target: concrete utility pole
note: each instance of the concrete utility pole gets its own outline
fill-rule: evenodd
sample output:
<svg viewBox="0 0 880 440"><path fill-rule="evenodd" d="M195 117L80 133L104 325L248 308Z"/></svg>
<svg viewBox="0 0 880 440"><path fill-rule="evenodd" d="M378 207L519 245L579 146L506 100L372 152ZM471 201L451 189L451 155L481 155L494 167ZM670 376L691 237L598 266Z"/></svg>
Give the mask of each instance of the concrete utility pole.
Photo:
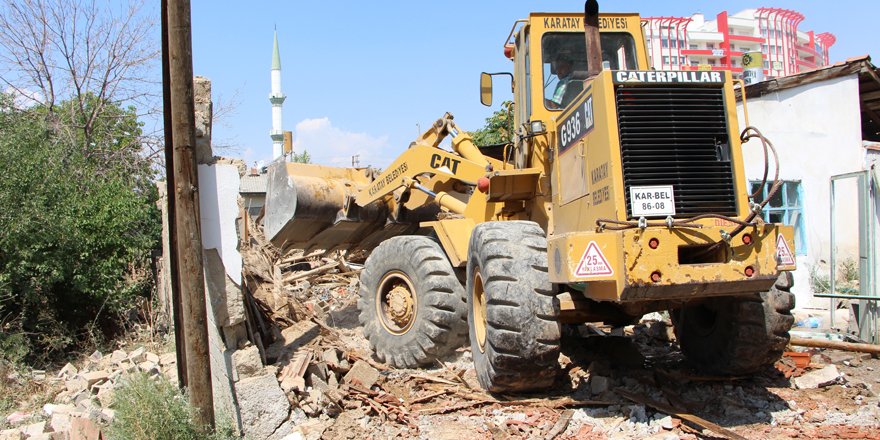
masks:
<svg viewBox="0 0 880 440"><path fill-rule="evenodd" d="M173 188L169 188L169 199L174 198L173 234L171 241L177 265L171 269L177 273L182 309L182 330L184 334L184 347L176 347L185 350L186 372L191 404L197 410L196 421L198 425L214 430L214 418L210 363L208 348L207 313L201 241L197 170L195 155L195 128L191 28L191 9L189 0L163 0L167 17L167 50L163 55L169 65L170 93L163 98L170 103L172 139L166 141L166 152L171 149L172 163L167 165L166 173L173 178Z"/></svg>

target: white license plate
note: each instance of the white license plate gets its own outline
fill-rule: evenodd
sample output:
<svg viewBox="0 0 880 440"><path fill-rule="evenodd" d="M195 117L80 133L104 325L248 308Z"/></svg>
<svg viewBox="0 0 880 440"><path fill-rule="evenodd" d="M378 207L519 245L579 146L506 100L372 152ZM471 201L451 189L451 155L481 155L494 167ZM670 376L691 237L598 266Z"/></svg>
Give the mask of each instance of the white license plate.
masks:
<svg viewBox="0 0 880 440"><path fill-rule="evenodd" d="M673 189L672 185L665 185L661 186L643 186L630 188L631 211L632 217L662 217L675 215L675 207Z"/></svg>

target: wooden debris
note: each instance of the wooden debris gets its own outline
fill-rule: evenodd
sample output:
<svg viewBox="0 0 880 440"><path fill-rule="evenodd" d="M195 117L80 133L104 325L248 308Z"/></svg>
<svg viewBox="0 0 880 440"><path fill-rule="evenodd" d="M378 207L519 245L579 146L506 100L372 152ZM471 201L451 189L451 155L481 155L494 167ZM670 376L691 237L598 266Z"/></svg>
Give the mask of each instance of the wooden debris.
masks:
<svg viewBox="0 0 880 440"><path fill-rule="evenodd" d="M545 440L552 440L564 432L568 426L575 411L568 409L563 411L559 418L549 432L545 435Z"/></svg>
<svg viewBox="0 0 880 440"><path fill-rule="evenodd" d="M426 381L439 383L449 385L456 386L460 385L460 383L438 377L425 374L414 374L410 376L415 379L420 379Z"/></svg>
<svg viewBox="0 0 880 440"><path fill-rule="evenodd" d="M492 400L483 400L473 401L465 403L444 407L438 408L432 408L419 410L420 414L427 415L442 414L467 409L473 408L479 406L490 404L499 403L498 401Z"/></svg>
<svg viewBox="0 0 880 440"><path fill-rule="evenodd" d="M299 262L314 258L320 257L324 253L323 251L314 252L309 254L298 254L288 257L282 259L278 262L283 265L290 265Z"/></svg>
<svg viewBox="0 0 880 440"><path fill-rule="evenodd" d="M431 400L437 397L449 394L453 391L449 390L444 390L439 392L434 393L412 400L409 404L416 404L426 402Z"/></svg>
<svg viewBox="0 0 880 440"><path fill-rule="evenodd" d="M824 340L796 337L791 337L790 344L794 346L809 347L840 350L844 351L861 352L875 354L880 354L880 345Z"/></svg>
<svg viewBox="0 0 880 440"><path fill-rule="evenodd" d="M617 388L614 392L634 402L649 406L657 410L690 422L695 424L703 428L708 429L727 438L737 440L746 440L745 438L712 422L691 414L680 411L675 408L659 402L652 401L644 397L623 389Z"/></svg>
<svg viewBox="0 0 880 440"><path fill-rule="evenodd" d="M306 271L298 272L284 278L282 281L285 284L287 284L298 280L307 278L338 268L339 263L335 261L314 269Z"/></svg>

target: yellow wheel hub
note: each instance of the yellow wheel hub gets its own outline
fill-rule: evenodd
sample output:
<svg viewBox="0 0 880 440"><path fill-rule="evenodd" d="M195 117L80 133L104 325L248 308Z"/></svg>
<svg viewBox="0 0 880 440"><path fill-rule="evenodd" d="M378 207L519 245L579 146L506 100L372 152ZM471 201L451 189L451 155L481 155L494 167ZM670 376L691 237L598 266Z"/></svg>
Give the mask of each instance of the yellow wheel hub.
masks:
<svg viewBox="0 0 880 440"><path fill-rule="evenodd" d="M475 333L480 351L481 352L485 351L487 321L486 314L486 301L484 292L482 278L478 267L474 272L472 305L473 311L473 322Z"/></svg>
<svg viewBox="0 0 880 440"><path fill-rule="evenodd" d="M390 333L397 335L405 334L412 326L415 320L416 313L417 299L412 283L407 275L398 271L392 271L385 275L380 282L376 294L376 306L379 319L383 327Z"/></svg>

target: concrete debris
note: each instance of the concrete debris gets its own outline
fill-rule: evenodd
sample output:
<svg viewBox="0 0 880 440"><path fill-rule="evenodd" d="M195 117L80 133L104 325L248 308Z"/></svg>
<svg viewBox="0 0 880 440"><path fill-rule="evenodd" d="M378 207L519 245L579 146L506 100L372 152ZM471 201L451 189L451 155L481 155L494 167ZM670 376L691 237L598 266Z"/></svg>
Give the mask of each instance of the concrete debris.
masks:
<svg viewBox="0 0 880 440"><path fill-rule="evenodd" d="M365 361L357 360L349 372L345 375L344 380L345 383L358 385L365 388L370 388L376 383L379 377L379 372Z"/></svg>
<svg viewBox="0 0 880 440"><path fill-rule="evenodd" d="M144 360L145 360L145 355L146 351L144 347L137 347L134 351L130 352L127 358L131 362L136 364Z"/></svg>
<svg viewBox="0 0 880 440"><path fill-rule="evenodd" d="M94 384L102 383L108 379L110 373L104 369L100 371L94 371L85 373L82 377L87 383L87 388L91 388Z"/></svg>
<svg viewBox="0 0 880 440"><path fill-rule="evenodd" d="M263 366L258 347L251 345L243 349L236 350L232 355L232 362L239 379L244 379L256 376L263 373Z"/></svg>
<svg viewBox="0 0 880 440"><path fill-rule="evenodd" d="M236 385L237 398L243 430L251 437L255 439L265 439L272 435L279 426L288 418L290 407L288 401L275 376L270 374L240 380Z"/></svg>
<svg viewBox="0 0 880 440"><path fill-rule="evenodd" d="M25 435L20 430L16 429L8 429L0 431L0 440L21 440L25 439Z"/></svg>
<svg viewBox="0 0 880 440"><path fill-rule="evenodd" d="M128 359L128 355L125 351L121 350L115 350L111 355L110 359L113 363L118 365L119 364L127 359Z"/></svg>
<svg viewBox="0 0 880 440"><path fill-rule="evenodd" d="M591 375L589 379L590 387L590 392L594 395L599 395L605 392L609 389L609 378L604 376L596 375Z"/></svg>
<svg viewBox="0 0 880 440"><path fill-rule="evenodd" d="M75 366L68 362L58 373L57 377L62 378L68 378L73 376L77 374L78 370Z"/></svg>
<svg viewBox="0 0 880 440"><path fill-rule="evenodd" d="M22 428L22 432L28 437L37 435L45 432L46 425L47 425L45 421L41 421L33 424L28 425Z"/></svg>
<svg viewBox="0 0 880 440"><path fill-rule="evenodd" d="M826 367L806 373L794 380L795 386L799 389L810 389L819 388L831 385L843 380L843 378L835 365L828 365Z"/></svg>
<svg viewBox="0 0 880 440"><path fill-rule="evenodd" d="M176 358L174 354L160 356L140 348L129 353L118 349L106 357L95 351L78 367L69 362L57 372L42 379L55 389L54 402L44 404L38 413L14 412L1 420L14 429L0 430L0 440L13 439L44 440L98 440L102 438L101 427L110 423L116 415L112 408L113 398L118 381L128 372L142 371L157 375L162 368L174 369ZM0 428L6 427L0 421ZM137 359L141 364L135 365Z"/></svg>

